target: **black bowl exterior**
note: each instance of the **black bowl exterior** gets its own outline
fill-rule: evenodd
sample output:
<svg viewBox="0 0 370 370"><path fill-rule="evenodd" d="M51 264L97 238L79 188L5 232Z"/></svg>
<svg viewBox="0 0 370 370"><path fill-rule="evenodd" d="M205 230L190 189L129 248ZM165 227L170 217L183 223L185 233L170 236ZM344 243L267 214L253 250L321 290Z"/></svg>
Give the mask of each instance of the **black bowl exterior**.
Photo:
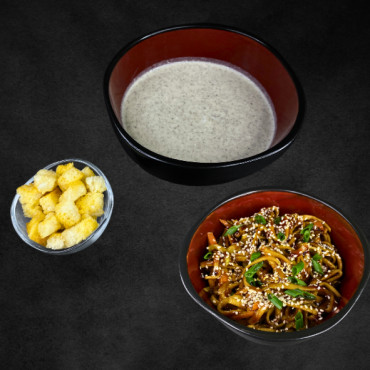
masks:
<svg viewBox="0 0 370 370"><path fill-rule="evenodd" d="M223 183L241 178L259 170L271 163L282 155L293 141L294 137L286 146L280 148L273 153L262 155L255 159L250 159L222 164L204 164L172 160L161 156L150 156L142 150L128 141L121 131L117 129L114 119L111 118L114 130L122 146L131 159L135 161L139 166L149 173L159 178L175 183L196 186L218 184Z"/></svg>
<svg viewBox="0 0 370 370"><path fill-rule="evenodd" d="M279 157L293 142L300 128L304 113L304 100L303 91L295 75L290 67L275 49L266 43L243 31L225 26L209 24L190 24L163 29L144 36L130 43L118 52L109 65L106 71L104 79L104 92L105 102L112 125L116 134L124 149L131 158L145 170L153 175L171 182L190 185L208 185L227 182L243 177L263 168ZM112 107L109 94L109 83L112 72L118 62L129 50L142 41L159 34L176 30L190 28L208 28L224 30L240 34L257 41L274 54L287 71L295 87L298 98L298 113L292 128L285 138L271 148L263 152L252 157L230 162L212 163L202 163L188 162L165 157L156 153L152 152L139 144L126 132L118 120Z"/></svg>
<svg viewBox="0 0 370 370"><path fill-rule="evenodd" d="M189 232L186 238L179 255L179 267L180 277L184 287L187 292L193 300L212 316L233 332L248 340L259 344L272 345L288 345L300 343L322 334L336 326L351 310L361 295L369 279L370 273L370 251L368 242L365 236L359 228L352 222L347 219L339 209L313 196L301 192L284 189L275 189L267 188L250 189L245 192L237 194L222 201L206 213L204 215ZM215 309L210 307L199 295L193 286L188 273L187 256L190 242L195 232L208 215L224 204L236 198L257 192L262 192L269 191L285 192L297 194L316 200L331 208L344 218L352 227L355 231L363 246L364 258L364 269L362 278L355 293L345 306L333 317L314 327L296 332L276 333L266 332L249 328L238 323L221 314Z"/></svg>

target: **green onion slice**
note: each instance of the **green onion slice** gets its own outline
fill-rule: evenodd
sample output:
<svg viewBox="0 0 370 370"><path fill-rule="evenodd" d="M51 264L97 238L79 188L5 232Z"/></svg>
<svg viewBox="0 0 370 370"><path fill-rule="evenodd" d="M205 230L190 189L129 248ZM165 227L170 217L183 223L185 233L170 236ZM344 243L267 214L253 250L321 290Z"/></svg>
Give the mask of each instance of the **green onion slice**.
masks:
<svg viewBox="0 0 370 370"><path fill-rule="evenodd" d="M303 235L303 240L306 244L309 240L310 238L310 233L307 229Z"/></svg>
<svg viewBox="0 0 370 370"><path fill-rule="evenodd" d="M304 266L304 262L302 261L292 267L292 272L293 276L295 276L303 270Z"/></svg>
<svg viewBox="0 0 370 370"><path fill-rule="evenodd" d="M274 223L277 225L279 225L281 221L281 217L279 216L274 219Z"/></svg>
<svg viewBox="0 0 370 370"><path fill-rule="evenodd" d="M292 276L289 276L288 279L291 283L302 286L307 286L307 285L304 281Z"/></svg>
<svg viewBox="0 0 370 370"><path fill-rule="evenodd" d="M263 265L263 261L262 261L258 263L257 263L247 270L246 269L245 273L246 279L248 276L253 277L256 273Z"/></svg>
<svg viewBox="0 0 370 370"><path fill-rule="evenodd" d="M277 238L281 241L283 241L285 238L285 234L282 232L280 232L277 234Z"/></svg>
<svg viewBox="0 0 370 370"><path fill-rule="evenodd" d="M257 259L261 256L261 252L255 252L253 253L252 254L250 260L252 262Z"/></svg>
<svg viewBox="0 0 370 370"><path fill-rule="evenodd" d="M234 225L232 226L228 229L227 229L223 235L223 236L232 235L242 226L244 225L242 224L238 225Z"/></svg>
<svg viewBox="0 0 370 370"><path fill-rule="evenodd" d="M313 224L311 223L309 224L299 232L303 235L303 240L304 242L308 242L310 238L310 231L312 230L313 226Z"/></svg>
<svg viewBox="0 0 370 370"><path fill-rule="evenodd" d="M246 278L247 282L251 285L255 287L260 287L262 284L263 283L259 280L249 276L247 277Z"/></svg>
<svg viewBox="0 0 370 370"><path fill-rule="evenodd" d="M305 291L304 293L304 297L311 300L315 300L316 298L316 296L315 295Z"/></svg>
<svg viewBox="0 0 370 370"><path fill-rule="evenodd" d="M262 285L262 283L258 280L254 279L254 276L259 269L263 266L263 261L259 262L254 265L249 269L245 271L245 277L248 283L251 285L256 287Z"/></svg>
<svg viewBox="0 0 370 370"><path fill-rule="evenodd" d="M203 258L206 260L210 258L211 257L213 253L210 251L206 253Z"/></svg>
<svg viewBox="0 0 370 370"><path fill-rule="evenodd" d="M313 224L311 223L309 224L299 232L302 234L303 234L307 231L311 231L313 227Z"/></svg>
<svg viewBox="0 0 370 370"><path fill-rule="evenodd" d="M271 303L273 303L274 306L280 310L281 310L283 306L283 302L279 299L273 294L269 293L271 294L268 294L268 298Z"/></svg>
<svg viewBox="0 0 370 370"><path fill-rule="evenodd" d="M323 274L323 270L319 262L318 262L312 258L312 263L314 270L320 274Z"/></svg>
<svg viewBox="0 0 370 370"><path fill-rule="evenodd" d="M296 330L299 330L303 328L304 326L303 315L301 311L297 311L299 312L295 315L295 322Z"/></svg>
<svg viewBox="0 0 370 370"><path fill-rule="evenodd" d="M291 289L289 290L285 290L285 293L295 298L298 297L302 297L313 300L314 299L316 299L316 296L308 292L304 291L300 289Z"/></svg>
<svg viewBox="0 0 370 370"><path fill-rule="evenodd" d="M301 296L303 296L303 291L299 289L294 289L290 290L285 290L285 293L295 298Z"/></svg>
<svg viewBox="0 0 370 370"><path fill-rule="evenodd" d="M322 259L322 256L316 253L312 258L313 260L318 261Z"/></svg>
<svg viewBox="0 0 370 370"><path fill-rule="evenodd" d="M266 225L267 222L265 218L261 215L256 215L254 218L254 220L256 223Z"/></svg>

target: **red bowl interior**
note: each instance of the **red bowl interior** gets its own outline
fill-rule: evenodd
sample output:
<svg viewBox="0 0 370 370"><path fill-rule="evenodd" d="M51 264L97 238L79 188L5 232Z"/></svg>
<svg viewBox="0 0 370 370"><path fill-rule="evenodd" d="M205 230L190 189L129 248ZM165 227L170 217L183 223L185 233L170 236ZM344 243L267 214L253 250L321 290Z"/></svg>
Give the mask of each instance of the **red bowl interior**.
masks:
<svg viewBox="0 0 370 370"><path fill-rule="evenodd" d="M280 59L266 46L252 37L235 31L213 28L192 27L166 30L142 39L123 51L111 73L108 87L110 103L117 119L121 123L120 109L123 96L128 86L140 73L153 65L169 59L176 58L198 57L215 59L232 64L248 72L264 87L272 102L276 112L277 126L276 133L272 145L276 144L286 137L294 125L299 111L299 99L294 81Z"/></svg>
<svg viewBox="0 0 370 370"><path fill-rule="evenodd" d="M219 221L220 218L227 219L236 219L251 215L258 211L263 207L276 206L280 207L280 214L288 213L309 214L317 217L327 222L332 229L331 234L332 242L337 248L343 260L344 270L340 291L342 296L339 307L339 310L343 308L355 293L363 277L365 260L364 253L364 248L356 232L350 223L340 214L329 206L317 200L301 194L281 191L261 191L240 196L223 204L209 214L196 230L190 242L187 255L188 273L192 284L198 294L205 285L204 281L200 275L199 264L206 252L207 242L207 232L213 231L216 237L220 236L224 228Z"/></svg>

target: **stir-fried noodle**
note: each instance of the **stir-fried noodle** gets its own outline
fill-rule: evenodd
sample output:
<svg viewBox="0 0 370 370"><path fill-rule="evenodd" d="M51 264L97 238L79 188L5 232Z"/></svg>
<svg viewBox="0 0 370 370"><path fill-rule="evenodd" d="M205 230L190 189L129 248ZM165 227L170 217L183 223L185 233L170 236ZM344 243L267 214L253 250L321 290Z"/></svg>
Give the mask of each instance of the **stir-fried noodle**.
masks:
<svg viewBox="0 0 370 370"><path fill-rule="evenodd" d="M226 227L218 241L210 231L208 235L208 250L200 264L203 278L209 283L199 294L210 304L216 307L219 312L251 328L268 331L281 332L299 330L317 325L329 314L336 311L341 296L338 289L343 272L341 258L331 241L329 234L331 230L326 222L310 215L286 214L279 216L279 207L270 207L262 209L254 215L236 220L219 220Z"/></svg>

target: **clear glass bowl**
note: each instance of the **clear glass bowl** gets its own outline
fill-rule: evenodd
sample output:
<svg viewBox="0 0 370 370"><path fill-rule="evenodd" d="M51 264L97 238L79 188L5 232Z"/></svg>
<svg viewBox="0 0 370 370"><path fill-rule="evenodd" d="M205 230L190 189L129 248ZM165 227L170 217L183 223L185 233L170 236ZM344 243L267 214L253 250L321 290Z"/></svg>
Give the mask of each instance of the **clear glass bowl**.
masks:
<svg viewBox="0 0 370 370"><path fill-rule="evenodd" d="M11 218L14 229L22 240L30 246L42 252L55 255L60 255L71 254L82 250L93 244L102 235L110 220L112 213L114 202L114 195L110 183L102 171L93 164L85 160L75 158L71 158L55 162L43 168L55 170L58 165L73 162L76 168L81 169L86 166L90 167L97 176L103 176L107 189L104 193L104 214L96 219L100 226L86 239L79 243L69 248L57 250L47 248L31 240L28 236L26 228L26 224L31 220L24 216L21 204L20 205L18 193L13 199L10 211ZM33 177L25 183L29 184L33 182Z"/></svg>

